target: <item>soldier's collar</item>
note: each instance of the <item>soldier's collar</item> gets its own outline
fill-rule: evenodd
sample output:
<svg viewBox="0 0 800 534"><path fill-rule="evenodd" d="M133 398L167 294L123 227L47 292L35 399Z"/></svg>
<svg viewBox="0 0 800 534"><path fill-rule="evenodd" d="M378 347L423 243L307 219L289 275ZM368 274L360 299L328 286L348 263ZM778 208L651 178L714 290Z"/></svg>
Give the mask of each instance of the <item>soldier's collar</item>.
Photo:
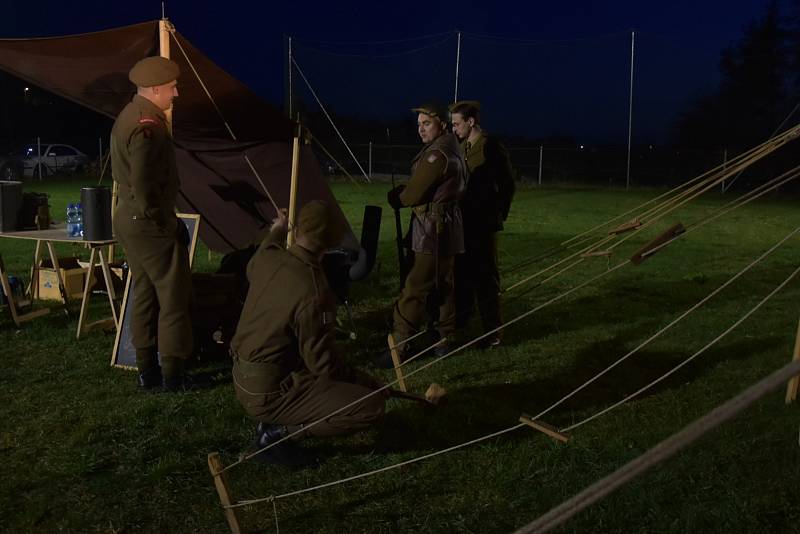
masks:
<svg viewBox="0 0 800 534"><path fill-rule="evenodd" d="M142 108L149 113L157 117L162 121L166 121L166 117L163 111L157 106L148 99L137 94L133 96L133 101Z"/></svg>

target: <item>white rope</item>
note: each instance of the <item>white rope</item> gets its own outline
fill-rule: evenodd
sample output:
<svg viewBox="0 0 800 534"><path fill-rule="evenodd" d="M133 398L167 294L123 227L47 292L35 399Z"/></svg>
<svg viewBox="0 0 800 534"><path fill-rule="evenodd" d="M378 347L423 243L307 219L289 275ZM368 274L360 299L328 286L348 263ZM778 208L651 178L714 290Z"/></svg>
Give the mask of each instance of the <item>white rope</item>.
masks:
<svg viewBox="0 0 800 534"><path fill-rule="evenodd" d="M583 425L607 413L667 378L692 361L723 338L738 326L791 281L800 271L800 267L798 267L778 286L774 289L756 305L730 327L694 354L660 377L618 402L591 416L560 431L567 432Z"/></svg>
<svg viewBox="0 0 800 534"><path fill-rule="evenodd" d="M609 274L628 264L630 260L625 260L614 267L593 277L565 292L552 298L544 303L462 345L406 374L403 379L407 379L435 364L472 345L527 317L532 314ZM250 454L244 456L220 470L220 474L229 470L261 453L270 449L323 422L349 408L386 390L399 383L399 378L379 388L315 421L303 426L303 428L291 433L272 443ZM425 350L430 350L435 344Z"/></svg>
<svg viewBox="0 0 800 534"><path fill-rule="evenodd" d="M691 444L697 439L733 417L776 388L800 372L800 361L792 361L738 395L724 403L680 431L672 435L638 457L604 478L596 482L578 494L554 508L534 521L516 531L517 534L538 533L546 532L560 525L590 505L608 495L624 484Z"/></svg>
<svg viewBox="0 0 800 534"><path fill-rule="evenodd" d="M518 424L511 427L441 450L395 464L356 475L346 478L283 494L256 499L240 501L234 504L223 506L227 509L248 506L262 502L273 501L314 491L360 479L405 466L476 444L513 431L525 426L524 424Z"/></svg>
<svg viewBox="0 0 800 534"><path fill-rule="evenodd" d="M296 60L292 57L292 61L301 77L306 84L308 88L338 136L351 156L368 183L371 183L371 180L356 157L326 109L319 98L308 80Z"/></svg>
<svg viewBox="0 0 800 534"><path fill-rule="evenodd" d="M228 509L249 506L263 502L275 502L276 500L304 494L379 474L441 455L505 434L526 426L525 424L518 424L507 428L451 447L401 462L341 479L281 494L256 499L244 500L224 507ZM699 351L663 376L621 401L581 422L562 430L562 432L567 432L608 412L652 386L665 379L698 356L737 327L791 281L800 271L800 266L794 272L755 306L729 328ZM617 265L614 269L621 267L625 263ZM794 365L800 365L797 361Z"/></svg>
<svg viewBox="0 0 800 534"><path fill-rule="evenodd" d="M229 133L234 142L238 142L238 139L222 113L215 100L190 59L175 34L175 28L171 26L170 33L173 39L178 46L185 59L195 75L202 88L206 94ZM281 212L265 184L246 153L243 156L251 171L257 179L272 205L277 213Z"/></svg>
<svg viewBox="0 0 800 534"><path fill-rule="evenodd" d="M590 385L659 337L730 285L742 276L768 256L789 239L800 232L800 227L798 227L790 233L720 286L676 318L671 322L639 345L606 368L562 398L557 401L534 417L534 419L539 419Z"/></svg>
<svg viewBox="0 0 800 534"><path fill-rule="evenodd" d="M276 534L279 534L279 525L277 512L277 508L275 500L273 498L272 502L276 529Z"/></svg>

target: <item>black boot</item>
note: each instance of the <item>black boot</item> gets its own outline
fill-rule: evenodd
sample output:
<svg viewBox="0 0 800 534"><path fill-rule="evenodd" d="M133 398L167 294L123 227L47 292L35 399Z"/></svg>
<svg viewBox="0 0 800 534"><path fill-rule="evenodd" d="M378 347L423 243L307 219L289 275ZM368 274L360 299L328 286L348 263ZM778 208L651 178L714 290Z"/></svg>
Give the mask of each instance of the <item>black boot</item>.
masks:
<svg viewBox="0 0 800 534"><path fill-rule="evenodd" d="M162 375L160 366L157 365L139 372L138 377L138 389L142 391L152 391L162 387Z"/></svg>
<svg viewBox="0 0 800 534"><path fill-rule="evenodd" d="M266 464L279 465L295 469L306 467L315 463L315 458L289 438L256 455L253 459ZM303 426L289 426L270 424L258 422L255 446L258 451L278 441L297 430Z"/></svg>

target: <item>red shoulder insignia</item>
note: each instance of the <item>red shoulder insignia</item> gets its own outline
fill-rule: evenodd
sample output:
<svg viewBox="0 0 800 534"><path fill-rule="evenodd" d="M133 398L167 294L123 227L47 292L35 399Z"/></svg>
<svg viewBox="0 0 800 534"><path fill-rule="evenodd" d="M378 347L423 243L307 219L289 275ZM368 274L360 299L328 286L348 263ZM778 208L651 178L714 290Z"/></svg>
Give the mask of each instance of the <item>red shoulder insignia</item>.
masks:
<svg viewBox="0 0 800 534"><path fill-rule="evenodd" d="M142 117L138 120L139 124L158 124L158 120L148 117Z"/></svg>

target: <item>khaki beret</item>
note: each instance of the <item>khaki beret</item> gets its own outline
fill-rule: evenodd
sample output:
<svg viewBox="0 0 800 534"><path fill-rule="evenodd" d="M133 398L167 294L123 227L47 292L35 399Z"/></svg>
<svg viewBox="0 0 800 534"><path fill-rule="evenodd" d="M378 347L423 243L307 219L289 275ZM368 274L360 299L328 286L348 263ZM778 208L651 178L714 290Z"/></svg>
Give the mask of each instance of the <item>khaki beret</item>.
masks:
<svg viewBox="0 0 800 534"><path fill-rule="evenodd" d="M415 113L420 113L428 115L434 117L436 117L445 122L448 122L448 117L447 110L442 106L436 103L428 103L421 106L411 109Z"/></svg>
<svg viewBox="0 0 800 534"><path fill-rule="evenodd" d="M479 101L473 100L462 100L449 105L448 109L452 113L461 112L455 110L472 111L480 111L481 105Z"/></svg>
<svg viewBox="0 0 800 534"><path fill-rule="evenodd" d="M130 81L139 87L150 87L163 85L175 80L180 76L180 69L178 64L171 60L160 56L151 56L138 61L130 71L129 76Z"/></svg>
<svg viewBox="0 0 800 534"><path fill-rule="evenodd" d="M297 222L297 229L304 237L307 242L317 250L324 250L338 245L344 235L344 229L340 221L335 218L333 212L326 203L318 200L313 200L302 206Z"/></svg>

